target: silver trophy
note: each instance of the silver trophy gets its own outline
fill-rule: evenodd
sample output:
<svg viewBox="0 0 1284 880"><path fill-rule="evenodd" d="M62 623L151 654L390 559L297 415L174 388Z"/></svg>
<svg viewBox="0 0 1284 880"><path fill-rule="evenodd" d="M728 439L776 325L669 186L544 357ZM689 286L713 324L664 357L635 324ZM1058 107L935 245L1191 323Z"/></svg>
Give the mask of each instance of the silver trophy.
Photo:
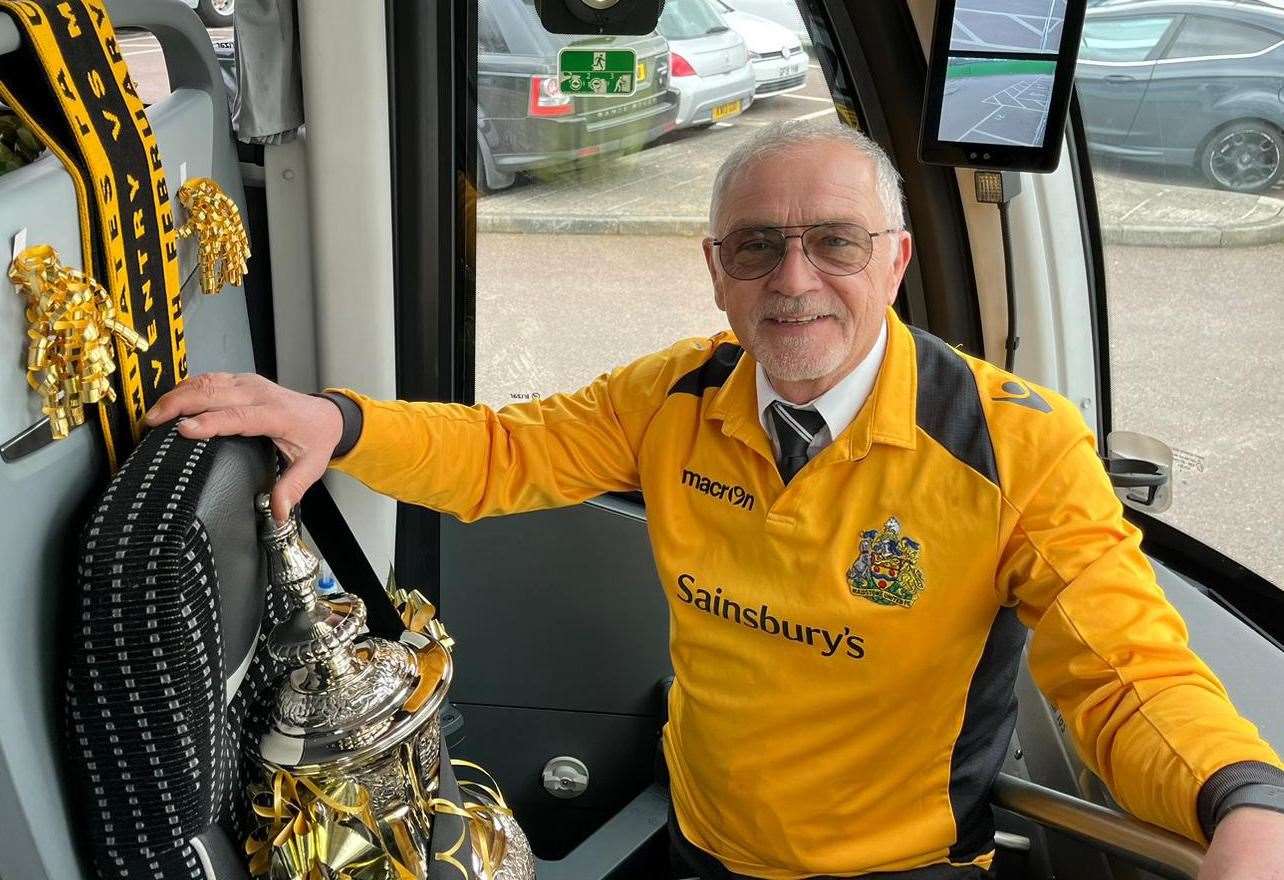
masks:
<svg viewBox="0 0 1284 880"><path fill-rule="evenodd" d="M453 673L452 654L431 629L405 632L398 642L365 634L366 608L358 597L344 593L324 595L318 591L319 562L301 541L294 516L279 526L273 519L266 494L258 496L259 532L272 583L282 587L295 604L293 612L270 632L267 650L291 670L280 684L256 757L265 775L252 800L258 826L247 843L252 873L280 880L343 877L376 880L453 876L466 880L527 880L534 877L534 860L527 841L495 787L476 785L454 803L438 792L441 749L440 714ZM456 823L470 839L468 863L434 857L433 826L447 815L464 820ZM444 864L458 872L442 874Z"/></svg>

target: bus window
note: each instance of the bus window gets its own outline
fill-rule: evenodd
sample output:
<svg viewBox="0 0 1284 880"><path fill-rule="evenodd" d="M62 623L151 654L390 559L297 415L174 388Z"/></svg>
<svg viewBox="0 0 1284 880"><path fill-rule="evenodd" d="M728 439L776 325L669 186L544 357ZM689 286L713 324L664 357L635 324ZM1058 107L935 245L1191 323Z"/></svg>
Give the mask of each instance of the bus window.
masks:
<svg viewBox="0 0 1284 880"><path fill-rule="evenodd" d="M1141 7L1106 2L1088 9L1076 79L1104 238L1113 427L1149 432L1174 450L1174 503L1161 519L1284 587L1284 560L1277 551L1284 508L1284 466L1276 448L1284 405L1284 348L1279 343L1284 326L1278 279L1284 270L1284 105L1280 99L1284 66L1284 12L1265 5L1209 4L1186 16L1178 4L1148 3Z"/></svg>
<svg viewBox="0 0 1284 880"><path fill-rule="evenodd" d="M736 145L774 119L836 117L835 106L793 0L668 0L656 34L614 39L637 53L637 92L630 98L572 97L559 92L555 75L558 49L582 38L550 34L540 26L531 0L480 0L477 68L479 181L482 191L477 202L475 400L497 406L582 386L606 370L690 336L709 335L727 327L725 316L715 306L700 243L708 231L709 199L717 167Z"/></svg>

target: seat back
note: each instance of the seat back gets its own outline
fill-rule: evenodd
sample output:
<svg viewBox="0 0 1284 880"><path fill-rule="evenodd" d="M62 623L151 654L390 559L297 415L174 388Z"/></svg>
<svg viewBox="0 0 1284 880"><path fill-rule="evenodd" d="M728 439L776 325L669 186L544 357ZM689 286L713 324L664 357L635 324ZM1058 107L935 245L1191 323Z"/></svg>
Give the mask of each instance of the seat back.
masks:
<svg viewBox="0 0 1284 880"><path fill-rule="evenodd" d="M238 860L215 872L208 850L226 850L246 836L244 793L255 770L244 759L246 737L261 729L266 693L283 670L262 648L264 634L286 614L282 592L268 590L255 533L254 495L272 485L271 449L261 440L185 440L172 425L152 431L115 477L83 528L73 604L62 625L72 634L66 653L66 775L74 794L76 822L100 878L238 878L246 875Z"/></svg>

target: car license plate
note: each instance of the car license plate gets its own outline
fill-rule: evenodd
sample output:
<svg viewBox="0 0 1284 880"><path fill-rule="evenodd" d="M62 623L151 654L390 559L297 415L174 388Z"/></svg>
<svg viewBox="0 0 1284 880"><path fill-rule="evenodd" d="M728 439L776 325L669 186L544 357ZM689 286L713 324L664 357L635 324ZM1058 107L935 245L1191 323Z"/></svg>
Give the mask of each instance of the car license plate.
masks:
<svg viewBox="0 0 1284 880"><path fill-rule="evenodd" d="M647 75L647 66L646 62L638 62L637 67L636 80L638 84L645 82Z"/></svg>
<svg viewBox="0 0 1284 880"><path fill-rule="evenodd" d="M714 122L737 115L741 112L741 100L736 100L721 105L715 106L712 111L712 119Z"/></svg>

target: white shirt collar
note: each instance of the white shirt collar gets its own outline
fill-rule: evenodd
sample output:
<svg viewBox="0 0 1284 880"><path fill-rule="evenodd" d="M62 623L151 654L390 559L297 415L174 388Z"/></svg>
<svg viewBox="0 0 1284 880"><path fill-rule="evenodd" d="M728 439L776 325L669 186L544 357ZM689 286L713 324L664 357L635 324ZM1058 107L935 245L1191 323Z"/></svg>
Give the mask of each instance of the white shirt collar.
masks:
<svg viewBox="0 0 1284 880"><path fill-rule="evenodd" d="M854 419L874 387L885 352L887 340L887 328L885 318L875 343L866 357L833 387L801 407L814 409L823 417L829 434L822 430L812 443L812 453L839 436ZM778 447L773 425L767 414L767 407L778 399L794 407L800 406L783 399L775 390L760 363L756 367L757 404L760 421L774 445Z"/></svg>

